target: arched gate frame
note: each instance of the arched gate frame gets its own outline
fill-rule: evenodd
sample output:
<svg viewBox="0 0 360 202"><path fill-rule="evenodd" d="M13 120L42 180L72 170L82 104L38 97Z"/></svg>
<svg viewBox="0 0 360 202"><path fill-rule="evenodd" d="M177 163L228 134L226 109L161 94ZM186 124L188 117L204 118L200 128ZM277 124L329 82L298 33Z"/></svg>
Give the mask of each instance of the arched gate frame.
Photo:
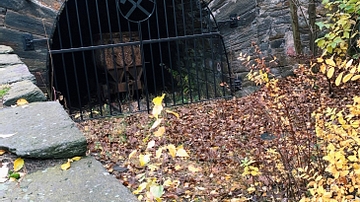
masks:
<svg viewBox="0 0 360 202"><path fill-rule="evenodd" d="M230 77L230 68L223 41L218 29L216 22L205 2L197 0L68 0L64 4L58 15L51 38L51 46L49 52L49 63L48 68L55 99L62 95L64 99L60 100L75 118L83 119L100 117L127 112L149 110L153 97L166 93L165 105L170 106L195 102L225 96L229 93Z"/></svg>

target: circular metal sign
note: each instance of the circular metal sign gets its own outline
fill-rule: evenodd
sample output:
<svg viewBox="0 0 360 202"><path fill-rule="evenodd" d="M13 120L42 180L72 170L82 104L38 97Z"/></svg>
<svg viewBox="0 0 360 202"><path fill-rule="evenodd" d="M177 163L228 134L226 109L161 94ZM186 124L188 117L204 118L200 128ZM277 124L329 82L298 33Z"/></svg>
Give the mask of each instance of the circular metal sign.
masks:
<svg viewBox="0 0 360 202"><path fill-rule="evenodd" d="M153 13L154 13L156 5L156 0L118 0L117 5L117 7L122 16L126 19L132 22L139 23L137 22L142 22L150 18Z"/></svg>

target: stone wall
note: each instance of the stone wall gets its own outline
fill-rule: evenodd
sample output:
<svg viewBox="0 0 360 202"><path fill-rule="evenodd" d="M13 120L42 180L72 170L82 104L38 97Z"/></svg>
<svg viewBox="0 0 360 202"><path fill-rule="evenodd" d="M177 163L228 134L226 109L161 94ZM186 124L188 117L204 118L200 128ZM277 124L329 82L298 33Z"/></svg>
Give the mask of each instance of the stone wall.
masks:
<svg viewBox="0 0 360 202"><path fill-rule="evenodd" d="M13 48L14 51L29 68L30 70L36 77L38 85L44 90L44 82L46 78L47 46L45 41L35 43L35 51L24 51L22 39L24 34L32 34L35 39L42 39L47 38L47 36L51 34L54 21L63 1L55 0L0 0L0 44L7 45Z"/></svg>
<svg viewBox="0 0 360 202"><path fill-rule="evenodd" d="M251 55L253 49L250 44L254 42L258 45L265 56L272 55L278 57L278 65L271 70L276 75L285 76L289 74L293 67L292 65L295 61L289 57L295 54L295 50L294 45L289 4L288 0L213 0L208 4L219 24L220 30L224 38L225 45L230 57L231 67L236 76L244 78L249 70L237 59L240 53L246 53ZM307 1L303 0L301 9L298 10L301 37L303 48L303 53L310 54L309 43L309 28L307 24L307 19L302 15L303 13L307 16ZM238 18L238 27L230 28L229 17L230 14L235 14Z"/></svg>

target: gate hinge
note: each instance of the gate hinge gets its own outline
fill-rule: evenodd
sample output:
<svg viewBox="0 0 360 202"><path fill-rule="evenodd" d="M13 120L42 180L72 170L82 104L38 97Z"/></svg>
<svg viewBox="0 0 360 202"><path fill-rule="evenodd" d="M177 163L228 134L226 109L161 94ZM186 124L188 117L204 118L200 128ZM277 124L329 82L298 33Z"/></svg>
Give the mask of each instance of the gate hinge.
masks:
<svg viewBox="0 0 360 202"><path fill-rule="evenodd" d="M32 34L28 33L22 36L23 47L24 51L28 51L35 50L34 42L48 41L49 40L48 38L38 39L34 39Z"/></svg>

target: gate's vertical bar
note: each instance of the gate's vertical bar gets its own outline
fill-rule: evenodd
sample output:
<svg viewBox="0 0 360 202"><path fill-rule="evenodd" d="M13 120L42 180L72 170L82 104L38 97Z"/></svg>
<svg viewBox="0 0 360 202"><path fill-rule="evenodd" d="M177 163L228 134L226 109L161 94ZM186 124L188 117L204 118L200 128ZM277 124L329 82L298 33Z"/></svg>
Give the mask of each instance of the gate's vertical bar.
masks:
<svg viewBox="0 0 360 202"><path fill-rule="evenodd" d="M193 43L194 59L195 67L192 64L192 68L196 68L195 69L196 73L196 78L197 90L197 94L198 96L197 101L200 101L201 99L200 91L201 93L200 85L199 70L197 52L198 52L196 46L197 48L196 42L197 44L197 38L195 38L193 39ZM194 12L193 5L193 0L190 0L190 9L192 17L192 24L193 34L197 34L196 31L194 20L196 16L195 15L196 13ZM203 48L204 51L205 49L205 47L201 47ZM201 29L200 32L201 34Z"/></svg>
<svg viewBox="0 0 360 202"><path fill-rule="evenodd" d="M96 65L95 54L94 50L91 50L92 57L92 61L94 66L94 71L96 83L97 90L96 88L98 101L99 103L100 115L103 116L102 103L100 91L99 81L97 69ZM90 21L90 17L89 10L88 1L85 1L85 5L87 17L88 20L87 21L90 32L89 31L90 43L92 47L94 44L92 26Z"/></svg>
<svg viewBox="0 0 360 202"><path fill-rule="evenodd" d="M98 0L95 0L96 12L98 24L99 34L100 39L100 43L103 44L103 37L100 18L99 8L98 4ZM109 89L109 81L107 69L105 64L103 67L103 68L105 75L106 85L106 89L109 91L103 92L104 96L104 100L105 98L105 93L107 93L106 94L108 101L109 102L110 102L111 97ZM101 54L102 54L102 58L105 58L105 51L106 50L102 49ZM112 109L110 105L109 108L109 114L112 114ZM103 86L101 86L101 87L104 91ZM102 62L104 62L103 60Z"/></svg>
<svg viewBox="0 0 360 202"><path fill-rule="evenodd" d="M114 48L112 46L111 50L112 52L111 56L112 54L113 67L115 72L116 92L117 100L116 100L118 105L117 110L121 112L121 108L119 90L119 85L118 87L119 82L118 69L116 65L115 56ZM108 20L109 34L111 43L114 43L112 30L112 26L111 21L109 9L108 0L105 0L106 8L107 22ZM111 99L110 102L111 104ZM113 107L115 107L114 105Z"/></svg>
<svg viewBox="0 0 360 202"><path fill-rule="evenodd" d="M87 70L87 65L86 63L84 51L81 51L84 67L85 78L85 82L86 82L88 98L90 106L90 118L93 118L93 110L91 104L92 106L91 100L90 89ZM80 37L80 44L82 47L84 46L83 41L81 28L81 24L79 16L79 12L77 0L75 0L75 7L77 19L78 29Z"/></svg>
<svg viewBox="0 0 360 202"><path fill-rule="evenodd" d="M157 92L156 82L155 71L154 63L153 46L151 42L149 45L150 46L150 50L151 64L151 68L153 77L151 78L153 79L154 93L156 96ZM152 39L151 30L151 28L149 20L147 22L148 32L148 36L150 40Z"/></svg>
<svg viewBox="0 0 360 202"><path fill-rule="evenodd" d="M64 53L60 53L61 55L62 62L62 66L64 74L65 82L67 96L66 98L68 102L68 107L67 105L70 115L72 112L71 103L71 99L70 94L68 81L66 68L65 63ZM63 47L62 40L60 32L61 32L59 24L59 21L57 20L58 35L59 39L59 48L62 49ZM54 70L56 74L56 70L54 68ZM56 87L57 85L57 79L56 81ZM54 93L56 93L55 91ZM55 90L56 92L56 89Z"/></svg>
<svg viewBox="0 0 360 202"><path fill-rule="evenodd" d="M120 9L119 1L117 1L116 4L116 11L118 23L119 35L119 39L120 43L124 43L123 37L122 33L121 20L119 13ZM125 66L123 70L124 72L123 74L125 78L126 90L125 100L130 100L129 97L129 79L127 75L126 68ZM124 46L121 46L121 56L123 61L125 61L125 51ZM126 62L122 63L125 64L125 63Z"/></svg>
<svg viewBox="0 0 360 202"><path fill-rule="evenodd" d="M209 99L208 79L207 70L206 65L207 67L207 60L206 62L207 55L206 51L204 51L203 60L203 66L202 66L204 74L205 79L204 84L205 82L206 98L207 99ZM198 6L200 11L200 24L201 32L203 33L205 29L203 26L203 7L201 2L200 1ZM202 47L205 47L205 41L203 36L201 39L202 43Z"/></svg>
<svg viewBox="0 0 360 202"><path fill-rule="evenodd" d="M175 35L177 38L178 34L178 30L177 25L178 27L177 20L176 9L176 5L174 0L172 0L173 14L175 29ZM177 57L177 61L179 64L181 60L180 59L180 53L179 44L178 40L175 41L176 45L176 49L177 53L176 52ZM184 89L181 89L181 98L183 104L184 99L184 95L183 90ZM182 80L181 74L179 72L179 76L180 75L178 79L179 79L180 84L182 84L183 81ZM178 65L176 71L180 72L181 70L179 69L180 67L180 65ZM183 87L181 85L181 88Z"/></svg>
<svg viewBox="0 0 360 202"><path fill-rule="evenodd" d="M173 68L172 57L171 52L170 41L167 42L168 47L169 61L169 67L171 75L170 79L171 81L171 87L172 97L173 105L175 105L175 96L174 89L173 72ZM168 37L170 36L169 31L168 21L167 14L166 4L166 0L163 0L164 8L165 19L166 31L166 37Z"/></svg>
<svg viewBox="0 0 360 202"><path fill-rule="evenodd" d="M144 51L143 42L142 31L140 22L138 22L139 39L140 43L140 49L141 59L142 67L144 82L144 87L146 90L146 102L148 114L150 112L149 99L149 95L147 85L147 77L145 63ZM138 105L140 104L138 99ZM140 106L139 109L140 111Z"/></svg>
<svg viewBox="0 0 360 202"><path fill-rule="evenodd" d="M77 67L75 61L75 57L74 52L71 52L72 60L74 71L75 80L78 100L79 105L80 109L80 117L82 121L83 119L83 108L80 95L79 83L78 78L77 71ZM66 20L68 29L68 33L70 42L70 47L73 48L73 41L71 33L72 33L71 30L69 15L68 11L68 7L67 6L65 7L66 13Z"/></svg>
<svg viewBox="0 0 360 202"><path fill-rule="evenodd" d="M159 45L159 49L160 63L159 65L161 69L162 86L162 87L163 92L166 88L165 85L164 70L163 66L165 65L163 62L162 50L161 43L160 41L158 44ZM160 39L161 37L159 28L160 24L159 23L159 18L158 13L157 11L155 16L156 18L157 27L156 25L157 29L157 38Z"/></svg>
<svg viewBox="0 0 360 202"><path fill-rule="evenodd" d="M189 77L190 77L190 68L188 63L188 59L185 62L185 67L187 71L187 75L185 76L184 81L188 83L188 90L190 101L191 102L193 102L192 93L191 85ZM185 13L184 0L181 0L182 9L183 27L184 31L184 35L188 34L187 33ZM189 57L188 50L187 40L186 39L184 40L185 44L185 52L186 58L190 58ZM183 84L184 86L186 85L184 84ZM187 80L186 78L187 76Z"/></svg>

